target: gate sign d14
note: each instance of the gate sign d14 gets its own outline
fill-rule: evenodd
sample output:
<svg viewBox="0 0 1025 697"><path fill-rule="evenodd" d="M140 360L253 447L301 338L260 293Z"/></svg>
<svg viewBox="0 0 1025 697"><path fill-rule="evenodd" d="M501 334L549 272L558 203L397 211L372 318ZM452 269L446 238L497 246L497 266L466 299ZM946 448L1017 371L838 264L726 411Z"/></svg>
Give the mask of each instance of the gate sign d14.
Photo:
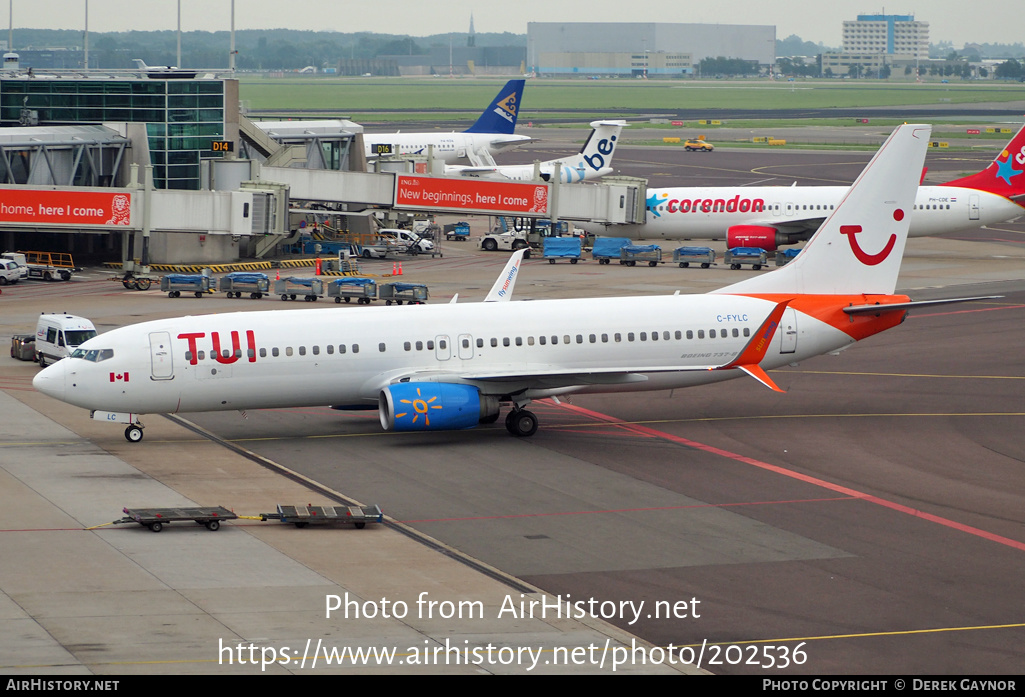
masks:
<svg viewBox="0 0 1025 697"><path fill-rule="evenodd" d="M106 225L131 226L131 194L122 192L101 192L20 189L0 189L0 223L26 223L43 226L56 225Z"/></svg>
<svg viewBox="0 0 1025 697"><path fill-rule="evenodd" d="M404 175L397 175L395 206L419 209L454 209L487 213L531 214L546 215L548 211L548 185L511 182L499 182L475 179L470 180Z"/></svg>

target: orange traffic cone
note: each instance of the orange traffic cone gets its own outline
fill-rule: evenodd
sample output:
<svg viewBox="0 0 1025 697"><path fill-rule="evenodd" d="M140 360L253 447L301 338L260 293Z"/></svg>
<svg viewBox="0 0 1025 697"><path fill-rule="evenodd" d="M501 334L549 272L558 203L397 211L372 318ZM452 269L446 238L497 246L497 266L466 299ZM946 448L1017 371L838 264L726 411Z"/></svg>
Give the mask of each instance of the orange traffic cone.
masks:
<svg viewBox="0 0 1025 697"><path fill-rule="evenodd" d="M397 275L397 263L395 262L393 262L393 267L392 274L393 276Z"/></svg>
<svg viewBox="0 0 1025 697"><path fill-rule="evenodd" d="M403 275L402 265L401 262L398 265L398 274L399 276Z"/></svg>
<svg viewBox="0 0 1025 697"><path fill-rule="evenodd" d="M276 279L274 280L280 280L280 270L277 270L276 273Z"/></svg>

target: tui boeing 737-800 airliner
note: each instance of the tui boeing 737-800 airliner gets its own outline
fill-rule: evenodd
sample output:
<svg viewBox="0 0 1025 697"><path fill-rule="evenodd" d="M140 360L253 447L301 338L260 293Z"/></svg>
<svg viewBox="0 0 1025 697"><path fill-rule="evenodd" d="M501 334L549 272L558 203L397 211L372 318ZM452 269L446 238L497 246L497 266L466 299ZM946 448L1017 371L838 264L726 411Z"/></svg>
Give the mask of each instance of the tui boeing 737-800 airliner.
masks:
<svg viewBox="0 0 1025 697"><path fill-rule="evenodd" d="M507 430L515 436L530 436L539 428L536 416L526 408L533 400L575 393L602 393L680 388L748 375L778 391L767 370L838 349L900 324L914 302L894 292L920 172L931 129L925 125L898 126L795 262L709 294L508 302L521 269L522 251L515 253L483 303L217 314L156 320L115 329L83 343L71 356L39 372L32 384L44 394L90 410L94 419L128 424L124 435L132 442L142 440L141 414L331 405L338 408L377 409L383 429L398 431L464 429L496 421L505 406Z"/></svg>

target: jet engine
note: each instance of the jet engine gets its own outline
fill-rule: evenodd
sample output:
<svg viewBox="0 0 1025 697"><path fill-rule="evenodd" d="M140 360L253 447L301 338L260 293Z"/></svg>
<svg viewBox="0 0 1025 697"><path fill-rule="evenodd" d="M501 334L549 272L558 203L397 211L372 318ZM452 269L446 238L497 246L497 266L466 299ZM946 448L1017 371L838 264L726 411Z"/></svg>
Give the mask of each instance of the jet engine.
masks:
<svg viewBox="0 0 1025 697"><path fill-rule="evenodd" d="M776 250L779 244L786 244L786 236L780 233L774 228L770 226L748 225L735 225L728 228L727 233L727 246L731 249L737 247L758 247L768 251Z"/></svg>
<svg viewBox="0 0 1025 697"><path fill-rule="evenodd" d="M384 430L405 431L453 430L472 428L483 422L493 422L497 416L500 408L496 397L482 396L477 388L469 385L438 382L395 383L381 390L379 397L379 417Z"/></svg>

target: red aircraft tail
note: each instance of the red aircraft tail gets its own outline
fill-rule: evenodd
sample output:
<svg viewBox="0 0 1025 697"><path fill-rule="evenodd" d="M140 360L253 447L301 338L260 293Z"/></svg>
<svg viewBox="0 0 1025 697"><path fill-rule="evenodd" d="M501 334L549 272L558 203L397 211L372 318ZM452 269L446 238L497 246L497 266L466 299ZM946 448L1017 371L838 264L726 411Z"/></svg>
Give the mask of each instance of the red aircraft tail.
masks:
<svg viewBox="0 0 1025 697"><path fill-rule="evenodd" d="M940 186L955 186L976 189L1000 195L1012 200L1019 201L1025 198L1025 127L1024 125L990 164L983 170L975 174L942 184Z"/></svg>

